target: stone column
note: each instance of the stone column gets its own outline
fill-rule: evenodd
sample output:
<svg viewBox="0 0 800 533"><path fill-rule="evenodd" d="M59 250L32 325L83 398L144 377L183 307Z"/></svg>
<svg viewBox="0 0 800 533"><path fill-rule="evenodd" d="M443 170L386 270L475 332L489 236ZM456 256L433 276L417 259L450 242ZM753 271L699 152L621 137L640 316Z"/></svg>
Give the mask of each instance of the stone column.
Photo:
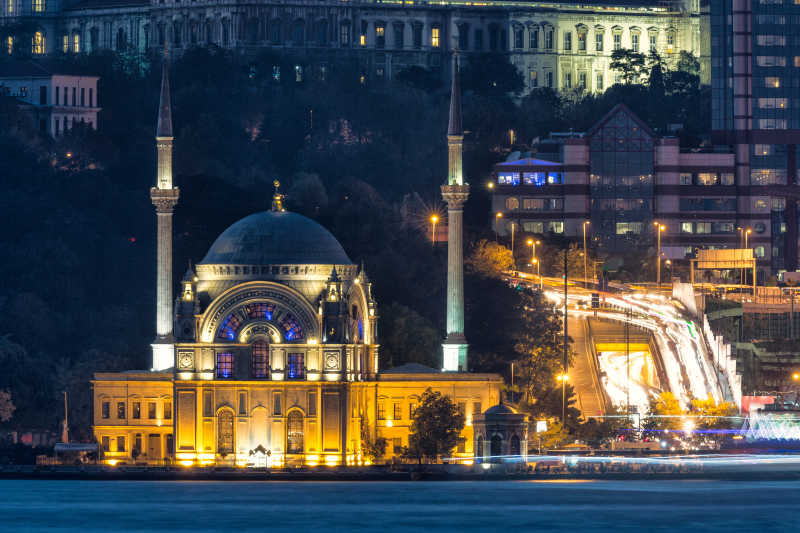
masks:
<svg viewBox="0 0 800 533"><path fill-rule="evenodd" d="M173 211L179 196L179 190L175 188L165 189L151 188L151 199L156 209L157 219L157 264L156 339L152 345L153 351L153 370L162 370L172 367L174 363L173 350L173 318L172 269L172 221Z"/></svg>
<svg viewBox="0 0 800 533"><path fill-rule="evenodd" d="M464 302L463 277L463 206L469 195L469 185L463 184L455 184L441 186L443 199L448 203L448 256L446 336L443 346L443 371L467 371L467 345L464 333Z"/></svg>

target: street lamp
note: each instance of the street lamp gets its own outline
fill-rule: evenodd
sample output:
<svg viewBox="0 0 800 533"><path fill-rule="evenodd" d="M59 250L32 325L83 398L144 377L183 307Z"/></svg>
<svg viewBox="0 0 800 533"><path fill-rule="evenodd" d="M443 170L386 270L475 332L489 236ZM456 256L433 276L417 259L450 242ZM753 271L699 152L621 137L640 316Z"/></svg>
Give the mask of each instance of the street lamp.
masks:
<svg viewBox="0 0 800 533"><path fill-rule="evenodd" d="M495 216L495 224L496 242L500 242L499 241L498 235L499 221L503 216L502 212L497 212Z"/></svg>
<svg viewBox="0 0 800 533"><path fill-rule="evenodd" d="M542 279L540 273L540 263L537 258L533 258L532 260L532 264L536 265L537 271L537 276L539 280L540 284L540 293L542 290Z"/></svg>
<svg viewBox="0 0 800 533"><path fill-rule="evenodd" d="M490 181L487 185L488 189L491 190L493 189L495 185L494 182Z"/></svg>
<svg viewBox="0 0 800 533"><path fill-rule="evenodd" d="M515 269L516 261L515 263L514 244L515 228L515 224L512 220L510 227L511 225L511 240L512 262L512 271L516 270Z"/></svg>
<svg viewBox="0 0 800 533"><path fill-rule="evenodd" d="M661 255L661 233L666 230L666 226L657 222L653 222L656 227L657 235L657 283L659 294L661 289L661 261L660 259Z"/></svg>
<svg viewBox="0 0 800 533"><path fill-rule="evenodd" d="M747 249L748 247L748 238L751 233L752 233L752 229L751 228L747 228L744 233L744 248Z"/></svg>
<svg viewBox="0 0 800 533"><path fill-rule="evenodd" d="M586 229L590 222L585 220L582 225L583 233L583 241L584 263L584 286L588 286L588 274L587 261L586 236Z"/></svg>
<svg viewBox="0 0 800 533"><path fill-rule="evenodd" d="M561 382L562 390L562 417L561 415L562 428L564 428L566 424L566 399L565 390L566 384L568 380L568 375L565 371L557 376L557 381Z"/></svg>
<svg viewBox="0 0 800 533"><path fill-rule="evenodd" d="M438 217L437 215L433 215L429 218L432 224L432 246L435 246L436 238L436 225L438 221Z"/></svg>

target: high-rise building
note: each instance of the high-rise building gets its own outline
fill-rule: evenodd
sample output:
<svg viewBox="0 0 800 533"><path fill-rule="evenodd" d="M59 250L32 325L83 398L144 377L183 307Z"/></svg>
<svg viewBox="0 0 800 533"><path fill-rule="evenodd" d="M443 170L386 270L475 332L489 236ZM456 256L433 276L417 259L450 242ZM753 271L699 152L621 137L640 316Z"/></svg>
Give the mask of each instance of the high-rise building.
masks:
<svg viewBox="0 0 800 533"><path fill-rule="evenodd" d="M731 145L735 156L737 189L750 192L750 203L739 205L739 223L753 229L752 242L767 249L773 271L798 269L798 210L797 159L800 140L800 33L796 30L800 24L800 3L796 0L711 0L712 99L712 127L714 143Z"/></svg>

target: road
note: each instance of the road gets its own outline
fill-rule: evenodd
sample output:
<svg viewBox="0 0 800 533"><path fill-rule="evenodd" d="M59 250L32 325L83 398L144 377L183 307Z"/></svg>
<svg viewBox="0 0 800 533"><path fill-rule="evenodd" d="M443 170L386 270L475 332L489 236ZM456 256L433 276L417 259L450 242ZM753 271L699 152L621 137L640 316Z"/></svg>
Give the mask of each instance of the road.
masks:
<svg viewBox="0 0 800 533"><path fill-rule="evenodd" d="M661 373L659 387L654 387L647 383L639 382L634 385L635 404L644 406L650 398L664 390L670 390L685 408L689 406L693 398L713 398L716 402L733 400L732 393L723 375L715 368L703 335L697 323L686 315L679 305L662 294L656 294L643 287L628 285L617 285L608 292L602 293L602 306L596 312L588 308L592 291L570 283L568 289L569 334L573 339L577 356L568 376L579 398L579 405L584 416L595 416L598 410L604 408L603 393L613 405L624 406L631 391L627 384L627 363L621 366L618 355L611 355L606 371L606 381L612 385L602 384L597 374L601 365L591 359L596 357L592 348L596 340L587 338L586 318L594 318L623 325L628 320L631 326L645 333L654 349L653 358ZM542 281L544 295L558 307L563 308L563 279L545 277ZM632 363L641 370L647 366L647 356L643 353L634 357ZM618 329L611 338L603 338L607 341L625 342ZM533 287L538 287L538 280L522 278ZM620 386L623 368L626 386Z"/></svg>

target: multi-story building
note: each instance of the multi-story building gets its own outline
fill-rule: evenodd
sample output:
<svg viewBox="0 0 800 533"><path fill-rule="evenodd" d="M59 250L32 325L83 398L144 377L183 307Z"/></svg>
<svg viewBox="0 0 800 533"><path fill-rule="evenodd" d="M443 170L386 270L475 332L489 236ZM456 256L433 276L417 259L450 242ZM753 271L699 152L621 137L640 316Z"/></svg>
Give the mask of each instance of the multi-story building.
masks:
<svg viewBox="0 0 800 533"><path fill-rule="evenodd" d="M753 242L765 248L774 271L798 270L798 174L797 165L800 140L800 36L797 31L800 20L800 3L794 0L711 0L712 73L712 129L715 143L730 145L735 156L736 182L737 190L752 197L753 203L742 207L754 231Z"/></svg>
<svg viewBox="0 0 800 533"><path fill-rule="evenodd" d="M669 59L683 50L691 51L701 59L704 80L708 78L708 42L703 27L708 19L698 0L621 0L485 2L471 3L456 1L387 2L330 0L320 3L301 0L249 2L212 0L188 3L177 0L142 1L96 0L3 0L0 30L7 51L29 46L34 56L56 52L76 53L107 49L123 52L140 51L167 46L178 53L187 47L213 44L243 51L273 49L297 52L298 68L324 71L345 57L356 58L365 77L390 79L409 65L422 66L449 77L449 53L456 47L461 53L490 52L505 53L524 75L528 89L545 86L557 89L583 88L597 92L614 83L614 73L609 69L611 52L622 47L647 54L652 50Z"/></svg>
<svg viewBox="0 0 800 533"><path fill-rule="evenodd" d="M97 116L100 109L97 99L97 86L99 78L92 76L80 76L58 73L37 62L10 62L0 66L0 94L14 97L20 102L29 106L41 131L55 137L61 135L79 123L83 123L97 129Z"/></svg>
<svg viewBox="0 0 800 533"><path fill-rule="evenodd" d="M536 153L529 157L515 157L494 166L492 210L503 215L495 218L499 233L507 234L514 223L519 230L536 234L559 234L575 238L582 237L582 224L589 220L593 241L600 250L623 251L633 246L654 244L655 222L664 227L661 237L663 258L684 262L699 248L739 248L743 239L740 228L750 229L749 242L758 260L762 277L770 268L771 247L768 237L771 219L771 196L762 188L737 186L735 156L730 152L681 151L677 137L659 137L624 105L618 105L586 133L555 135L540 144Z"/></svg>

